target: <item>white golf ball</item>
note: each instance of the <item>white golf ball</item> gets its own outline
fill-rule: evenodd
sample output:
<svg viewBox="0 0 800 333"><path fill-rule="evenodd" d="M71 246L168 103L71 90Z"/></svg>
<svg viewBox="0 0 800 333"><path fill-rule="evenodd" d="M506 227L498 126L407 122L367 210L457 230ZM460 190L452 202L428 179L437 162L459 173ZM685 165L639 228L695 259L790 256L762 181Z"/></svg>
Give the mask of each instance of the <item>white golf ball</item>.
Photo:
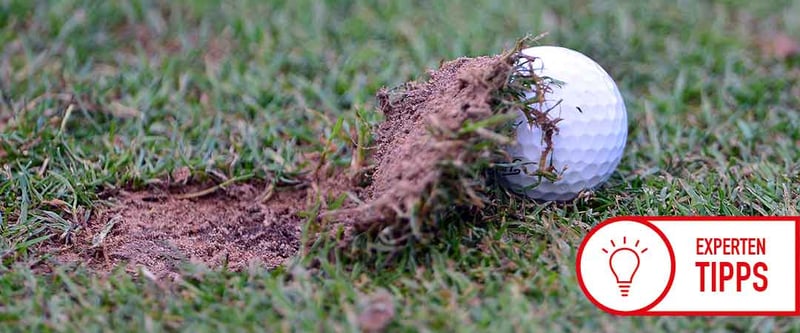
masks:
<svg viewBox="0 0 800 333"><path fill-rule="evenodd" d="M536 174L545 145L541 128L530 125L521 111L517 123L515 144L507 149L517 166L500 169L500 173L508 188L513 191L541 201L566 201L574 199L580 192L596 188L607 180L619 164L626 143L627 133L627 113L623 99L614 81L601 66L588 57L576 51L560 47L541 46L528 48L521 51L524 55L536 58L530 64L532 71L540 77L549 77L562 82L561 86L550 84L552 91L546 92L544 103L534 102L537 109L547 111L550 119L562 118L557 124L558 132L552 136L552 150L547 159L547 166L555 167L552 171L561 177L553 181ZM527 94L528 98L536 97L536 91Z"/></svg>

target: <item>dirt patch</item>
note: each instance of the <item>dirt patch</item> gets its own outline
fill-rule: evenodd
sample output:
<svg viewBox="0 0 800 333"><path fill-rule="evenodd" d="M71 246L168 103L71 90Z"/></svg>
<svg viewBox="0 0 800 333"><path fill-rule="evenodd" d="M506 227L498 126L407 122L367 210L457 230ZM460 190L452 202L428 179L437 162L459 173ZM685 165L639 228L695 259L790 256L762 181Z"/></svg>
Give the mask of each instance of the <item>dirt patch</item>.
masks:
<svg viewBox="0 0 800 333"><path fill-rule="evenodd" d="M296 214L305 207L307 191L276 192L267 202L261 202L261 190L254 185L242 184L219 190L214 194L194 199L182 199L182 194L159 190L130 193L125 192L115 198L116 204L95 214L75 240L74 246L63 246L58 249L57 260L64 262L82 261L95 270L108 271L118 265L125 265L128 271L135 272L141 265L156 274L178 271L184 263L189 262L238 270L252 264L277 267L296 254L301 244L301 218Z"/></svg>

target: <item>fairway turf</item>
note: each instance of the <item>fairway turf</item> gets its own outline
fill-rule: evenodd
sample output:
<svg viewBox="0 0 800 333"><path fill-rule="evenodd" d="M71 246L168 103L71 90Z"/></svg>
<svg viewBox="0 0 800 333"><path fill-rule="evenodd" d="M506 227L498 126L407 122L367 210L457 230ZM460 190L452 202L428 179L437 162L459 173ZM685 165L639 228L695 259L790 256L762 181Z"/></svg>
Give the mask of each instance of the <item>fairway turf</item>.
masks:
<svg viewBox="0 0 800 333"><path fill-rule="evenodd" d="M360 315L373 299L391 295L391 331L648 331L720 331L749 332L800 331L800 319L766 317L615 317L598 310L583 296L576 281L574 263L579 241L591 226L607 218L622 215L800 215L800 58L766 55L761 50L779 33L800 41L800 1L499 1L192 1L9 1L0 2L0 331L190 331L257 330L280 331L354 331L371 319ZM104 277L76 264L51 266L54 256L40 250L70 243L81 231L88 212L108 202L118 193L160 185L175 171L187 167L198 181L260 182L290 188L311 165L306 155L324 153L337 167L348 168L354 155L352 135L382 121L374 100L377 90L420 78L445 59L496 54L513 47L518 37L550 32L537 43L569 47L592 57L616 79L629 111L629 137L623 161L607 185L590 197L565 205L539 204L500 194L492 214L478 221L440 221L441 230L434 239L389 251L362 237L353 246L377 248L372 254L330 256L332 244L316 242L282 267L270 271L256 267L235 272L188 266L169 280L118 271Z"/></svg>

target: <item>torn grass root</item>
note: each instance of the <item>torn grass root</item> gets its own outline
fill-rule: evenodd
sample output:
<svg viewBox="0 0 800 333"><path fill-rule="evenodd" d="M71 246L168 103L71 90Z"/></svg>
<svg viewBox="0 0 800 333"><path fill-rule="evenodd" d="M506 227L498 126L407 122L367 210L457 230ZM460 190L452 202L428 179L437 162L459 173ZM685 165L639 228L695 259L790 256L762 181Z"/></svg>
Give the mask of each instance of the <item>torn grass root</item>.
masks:
<svg viewBox="0 0 800 333"><path fill-rule="evenodd" d="M409 82L392 90L382 89L377 95L380 109L387 119L378 127L376 138L377 149L373 157L375 163L365 203L360 207L355 226L358 231L377 231L383 239L394 243L412 238L423 239L423 234L441 221L469 219L469 216L452 216L466 212L478 213L488 205L487 170L491 169L495 162L511 162L510 158L504 151L503 146L513 143L514 121L521 109L529 123L543 130L546 149L542 153L538 173L547 177L558 177L548 162L552 147L552 136L558 132L558 119L550 118L547 111L540 108L554 81L534 75L531 65L536 59L521 54L522 42L515 49L497 56L473 58L461 58L444 63L436 70L428 72L429 78L426 82ZM530 99L527 92L536 92Z"/></svg>

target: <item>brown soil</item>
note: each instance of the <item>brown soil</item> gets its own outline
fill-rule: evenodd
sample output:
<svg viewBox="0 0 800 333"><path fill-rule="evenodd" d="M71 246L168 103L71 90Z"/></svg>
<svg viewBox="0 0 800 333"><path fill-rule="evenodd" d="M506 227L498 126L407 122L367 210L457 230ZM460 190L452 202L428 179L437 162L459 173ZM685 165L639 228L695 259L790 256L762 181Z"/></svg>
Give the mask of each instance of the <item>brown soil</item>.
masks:
<svg viewBox="0 0 800 333"><path fill-rule="evenodd" d="M412 207L422 202L430 202L431 192L443 174L440 162L448 160L464 161L464 139L455 134L467 120L484 119L492 114L491 99L494 92L506 83L511 66L506 56L471 58L461 58L445 63L438 69L429 73L430 79L424 82L410 82L398 89L380 91L377 97L381 111L385 113L387 119L377 130L377 149L372 157L371 182L365 189L359 188L341 172L335 172L326 180L313 179L305 189L280 191L265 201L259 200L265 188L260 185L235 185L198 198L182 199L178 192L160 189L130 193L124 192L113 199L114 205L93 215L74 239L72 245L55 244L52 240L46 247L56 250L55 260L62 262L80 261L97 270L106 271L123 264L132 272L143 266L155 274L176 273L184 262L200 263L213 267L227 266L232 269L241 269L253 263L275 267L283 264L297 253L301 245L301 230L304 219L297 215L322 195L349 192L356 194L364 204L359 206L349 201L340 212L323 212L334 225L345 225L348 230L365 230L408 219ZM190 186L181 186L179 191L185 193L199 190Z"/></svg>
<svg viewBox="0 0 800 333"><path fill-rule="evenodd" d="M190 262L217 267L226 266L231 269L238 270L252 264L274 267L281 265L295 254L300 247L301 219L296 213L305 206L306 191L279 192L263 204L259 199L260 190L251 184L230 186L206 197L195 199L181 199L180 194L157 190L122 194L116 198L114 205L92 216L85 228L74 241L74 246L61 246L57 250L57 261L68 262L82 261L94 270L107 271L121 264L125 265L128 271L135 272L141 266L156 274L178 271L183 263Z"/></svg>
<svg viewBox="0 0 800 333"><path fill-rule="evenodd" d="M429 73L430 79L423 83L411 82L396 90L381 90L378 94L379 107L387 117L377 130L378 149L374 156L375 166L372 182L368 189L368 214L358 221L358 229L367 229L409 217L415 204L418 208L424 200L429 200L434 187L444 176L443 161L465 162L469 159L466 146L470 142L457 133L467 120L481 120L493 115L492 102L496 91L506 83L511 67L507 57L502 56L473 58L461 58L445 63L437 70Z"/></svg>

